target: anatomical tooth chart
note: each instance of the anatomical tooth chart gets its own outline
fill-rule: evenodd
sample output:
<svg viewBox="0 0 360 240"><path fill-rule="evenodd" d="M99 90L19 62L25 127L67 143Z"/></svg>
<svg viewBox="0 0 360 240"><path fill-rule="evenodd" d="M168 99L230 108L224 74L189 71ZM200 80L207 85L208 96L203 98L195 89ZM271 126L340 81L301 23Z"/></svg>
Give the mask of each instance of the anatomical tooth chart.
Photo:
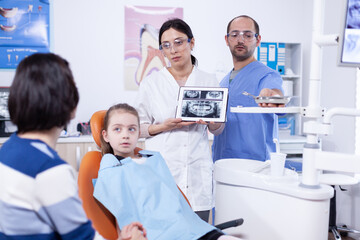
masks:
<svg viewBox="0 0 360 240"><path fill-rule="evenodd" d="M183 18L183 8L163 7L146 7L129 5L125 7L125 37L124 44L125 42L124 77L124 86L126 90L137 90L139 85L143 78L150 74L151 72L160 70L162 67L167 65L167 61L159 49L158 39L159 29L161 27L162 23L171 18Z"/></svg>
<svg viewBox="0 0 360 240"><path fill-rule="evenodd" d="M21 60L27 56L37 52L49 52L50 46L50 28L49 24L50 12L50 4L49 0L0 0L0 68L5 69L15 69Z"/></svg>

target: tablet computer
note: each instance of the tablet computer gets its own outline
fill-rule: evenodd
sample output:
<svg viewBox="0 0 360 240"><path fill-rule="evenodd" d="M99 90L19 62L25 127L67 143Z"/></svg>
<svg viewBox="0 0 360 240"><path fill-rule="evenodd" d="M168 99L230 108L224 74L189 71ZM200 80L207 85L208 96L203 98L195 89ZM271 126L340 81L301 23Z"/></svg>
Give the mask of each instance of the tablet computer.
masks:
<svg viewBox="0 0 360 240"><path fill-rule="evenodd" d="M225 122L226 118L227 105L228 97L228 88L216 87L180 87L178 98L178 104L176 114L176 118L180 118L184 121L197 121L200 119L207 122Z"/></svg>

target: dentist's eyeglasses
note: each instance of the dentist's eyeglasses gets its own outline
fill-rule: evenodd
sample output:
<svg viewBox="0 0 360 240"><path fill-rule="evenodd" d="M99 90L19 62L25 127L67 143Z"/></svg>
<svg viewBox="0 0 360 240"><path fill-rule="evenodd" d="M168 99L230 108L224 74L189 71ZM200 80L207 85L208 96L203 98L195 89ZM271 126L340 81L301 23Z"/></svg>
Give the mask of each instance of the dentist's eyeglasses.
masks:
<svg viewBox="0 0 360 240"><path fill-rule="evenodd" d="M164 42L160 44L159 48L160 50L164 50L168 51L173 47L175 49L180 50L182 49L187 45L183 43L190 43L191 39L189 37L188 39L184 38L179 38L174 40L173 44L172 44L169 42Z"/></svg>
<svg viewBox="0 0 360 240"><path fill-rule="evenodd" d="M227 36L230 41L236 41L241 38L242 40L247 42L251 41L256 38L257 38L259 34L249 31L233 31L229 33L228 32Z"/></svg>

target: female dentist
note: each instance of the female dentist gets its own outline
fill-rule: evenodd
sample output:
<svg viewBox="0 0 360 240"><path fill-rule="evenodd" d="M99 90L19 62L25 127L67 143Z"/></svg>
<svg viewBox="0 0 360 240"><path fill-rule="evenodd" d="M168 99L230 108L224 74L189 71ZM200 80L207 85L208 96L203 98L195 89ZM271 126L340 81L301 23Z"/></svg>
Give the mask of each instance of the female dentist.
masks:
<svg viewBox="0 0 360 240"><path fill-rule="evenodd" d="M178 93L181 86L195 86L218 87L218 82L215 76L204 72L197 68L197 59L190 53L196 43L191 30L187 23L180 19L170 19L161 26L159 33L159 41L160 49L172 66L165 67L158 72L154 72L143 80L140 85L137 101L137 109L140 115L141 133L140 137L145 138L146 150L159 151L164 158L178 186L187 197L193 209L204 221L208 221L210 209L214 206L213 199L212 179L213 165L210 152L207 129L217 136L222 130L224 125L220 123L206 123L201 120L197 122L182 122L180 118L174 118L176 110Z"/></svg>

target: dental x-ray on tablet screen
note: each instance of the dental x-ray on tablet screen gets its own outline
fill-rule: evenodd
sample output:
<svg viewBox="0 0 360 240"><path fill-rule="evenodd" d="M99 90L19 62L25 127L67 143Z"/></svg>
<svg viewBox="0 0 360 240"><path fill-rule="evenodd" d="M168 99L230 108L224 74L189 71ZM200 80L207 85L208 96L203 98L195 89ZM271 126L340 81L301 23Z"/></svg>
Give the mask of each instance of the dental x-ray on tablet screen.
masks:
<svg viewBox="0 0 360 240"><path fill-rule="evenodd" d="M340 66L356 67L360 67L360 0L345 0L344 15L342 18L342 28L340 34L339 54L338 59L339 59L338 64Z"/></svg>
<svg viewBox="0 0 360 240"><path fill-rule="evenodd" d="M196 121L201 119L207 122L225 122L226 118L226 114L228 95L228 89L219 87L181 87L179 91L178 100L178 105L176 113L176 118L180 118L184 121Z"/></svg>

